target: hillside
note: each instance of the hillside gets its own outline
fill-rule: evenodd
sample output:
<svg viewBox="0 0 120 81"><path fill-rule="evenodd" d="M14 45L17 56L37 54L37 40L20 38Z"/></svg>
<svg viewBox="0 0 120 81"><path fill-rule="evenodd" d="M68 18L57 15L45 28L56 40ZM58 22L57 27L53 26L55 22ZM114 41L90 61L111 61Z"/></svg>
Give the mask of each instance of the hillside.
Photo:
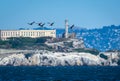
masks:
<svg viewBox="0 0 120 81"><path fill-rule="evenodd" d="M104 26L103 28L95 29L90 29L80 28L74 27L73 31L71 30L68 32L75 32L77 36L77 38L83 38L84 42L86 47L90 48L94 48L100 50L100 51L115 50L120 50L120 26L110 25L112 26ZM57 36L61 36L61 35L64 31L64 29L57 29Z"/></svg>

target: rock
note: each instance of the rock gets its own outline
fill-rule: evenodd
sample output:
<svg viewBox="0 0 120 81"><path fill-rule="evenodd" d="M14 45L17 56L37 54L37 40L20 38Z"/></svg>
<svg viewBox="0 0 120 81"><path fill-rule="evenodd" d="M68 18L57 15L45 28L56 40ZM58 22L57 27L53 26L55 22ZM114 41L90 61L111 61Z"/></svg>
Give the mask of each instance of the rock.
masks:
<svg viewBox="0 0 120 81"><path fill-rule="evenodd" d="M73 42L73 47L76 48L85 48L84 43L85 42L81 39L74 39Z"/></svg>
<svg viewBox="0 0 120 81"><path fill-rule="evenodd" d="M17 66L24 65L28 65L28 61L25 57L24 54L13 54L7 57L2 58L0 61L0 65L10 65Z"/></svg>
<svg viewBox="0 0 120 81"><path fill-rule="evenodd" d="M54 42L50 43L46 42L46 46L47 45L51 47L56 51L65 52L70 51L68 50L72 51L72 49L81 48L85 48L84 41L81 39L73 39L69 38L71 39L61 40L63 41Z"/></svg>
<svg viewBox="0 0 120 81"><path fill-rule="evenodd" d="M7 57L2 58L0 61L0 65L10 65L17 66L24 65L28 65L32 66L30 65L45 66L70 66L79 65L77 66L84 65L101 65L102 60L98 57L89 53L78 53L72 52L74 53L69 53L55 52L56 53L48 52L44 52L43 50L43 54L40 54L40 52L34 53L28 57L26 57L26 54L13 54Z"/></svg>
<svg viewBox="0 0 120 81"><path fill-rule="evenodd" d="M97 55L93 54L93 53L77 52L55 52L43 50L35 50L28 52L29 51L25 52L22 52L22 51L18 53L17 51L15 54L15 52L8 54L9 53L5 54L7 53L3 54L5 53L0 54L1 55L0 60L0 65L6 65L19 66L23 65L27 66L26 65L30 66L34 65L35 66L73 66L78 65L76 66L89 65L87 66L92 65L111 66L115 66L119 65L120 61L120 52L102 52ZM105 59L100 56L101 54L101 53L109 57L106 59ZM4 57L1 56L4 55Z"/></svg>

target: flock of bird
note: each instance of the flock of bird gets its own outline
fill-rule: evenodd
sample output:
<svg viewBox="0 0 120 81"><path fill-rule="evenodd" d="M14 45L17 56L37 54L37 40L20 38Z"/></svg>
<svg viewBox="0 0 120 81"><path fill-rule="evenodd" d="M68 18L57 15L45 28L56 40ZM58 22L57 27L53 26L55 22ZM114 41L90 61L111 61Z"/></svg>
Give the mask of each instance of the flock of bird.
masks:
<svg viewBox="0 0 120 81"><path fill-rule="evenodd" d="M31 25L36 24L41 27L44 27L45 23L39 22L41 23L37 23L34 21L30 23L27 24ZM54 24L54 22L50 23L51 22L46 23L50 25L48 26L53 26ZM74 23L73 25L69 26L70 29L74 29L72 28L75 27Z"/></svg>
<svg viewBox="0 0 120 81"><path fill-rule="evenodd" d="M28 23L29 25L38 24L38 26L43 27L44 27L45 23L39 22L41 23L37 23L34 21L30 23ZM54 22L50 23L51 22L48 22L49 26L53 26L54 24Z"/></svg>

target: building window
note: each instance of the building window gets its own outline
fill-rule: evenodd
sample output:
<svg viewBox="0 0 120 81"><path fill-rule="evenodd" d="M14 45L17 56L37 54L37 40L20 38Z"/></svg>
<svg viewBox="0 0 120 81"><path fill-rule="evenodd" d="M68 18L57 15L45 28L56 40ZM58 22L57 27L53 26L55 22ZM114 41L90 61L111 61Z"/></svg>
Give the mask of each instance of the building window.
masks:
<svg viewBox="0 0 120 81"><path fill-rule="evenodd" d="M23 36L25 36L25 32L23 32Z"/></svg>
<svg viewBox="0 0 120 81"><path fill-rule="evenodd" d="M39 36L39 32L37 32L37 36Z"/></svg>
<svg viewBox="0 0 120 81"><path fill-rule="evenodd" d="M5 32L5 36L7 36L7 32Z"/></svg>
<svg viewBox="0 0 120 81"><path fill-rule="evenodd" d="M8 36L10 36L10 32L8 32Z"/></svg>
<svg viewBox="0 0 120 81"><path fill-rule="evenodd" d="M15 32L13 32L13 36L15 36Z"/></svg>
<svg viewBox="0 0 120 81"><path fill-rule="evenodd" d="M29 36L31 36L30 33L29 31Z"/></svg>
<svg viewBox="0 0 120 81"><path fill-rule="evenodd" d="M33 35L34 37L34 33L33 31Z"/></svg>
<svg viewBox="0 0 120 81"><path fill-rule="evenodd" d="M5 32L6 37L7 36L7 32Z"/></svg>
<svg viewBox="0 0 120 81"><path fill-rule="evenodd" d="M2 36L4 36L4 33L2 33Z"/></svg>
<svg viewBox="0 0 120 81"><path fill-rule="evenodd" d="M11 31L11 35L12 37L12 33Z"/></svg>

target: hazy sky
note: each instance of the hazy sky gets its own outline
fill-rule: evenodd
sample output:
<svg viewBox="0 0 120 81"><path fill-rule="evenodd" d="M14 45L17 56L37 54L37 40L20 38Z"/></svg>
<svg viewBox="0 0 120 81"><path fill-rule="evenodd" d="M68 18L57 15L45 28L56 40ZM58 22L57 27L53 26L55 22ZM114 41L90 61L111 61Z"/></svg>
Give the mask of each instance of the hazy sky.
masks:
<svg viewBox="0 0 120 81"><path fill-rule="evenodd" d="M120 0L0 0L0 29L10 29L27 28L31 28L38 27L36 24L32 26L30 26L26 23L34 21L39 22L45 22L45 23L54 21L55 23L54 27L64 28L64 20L67 19L69 20L69 24L71 25L74 24L77 26L87 28L98 28L104 26L115 24L116 25L120 25Z"/></svg>

